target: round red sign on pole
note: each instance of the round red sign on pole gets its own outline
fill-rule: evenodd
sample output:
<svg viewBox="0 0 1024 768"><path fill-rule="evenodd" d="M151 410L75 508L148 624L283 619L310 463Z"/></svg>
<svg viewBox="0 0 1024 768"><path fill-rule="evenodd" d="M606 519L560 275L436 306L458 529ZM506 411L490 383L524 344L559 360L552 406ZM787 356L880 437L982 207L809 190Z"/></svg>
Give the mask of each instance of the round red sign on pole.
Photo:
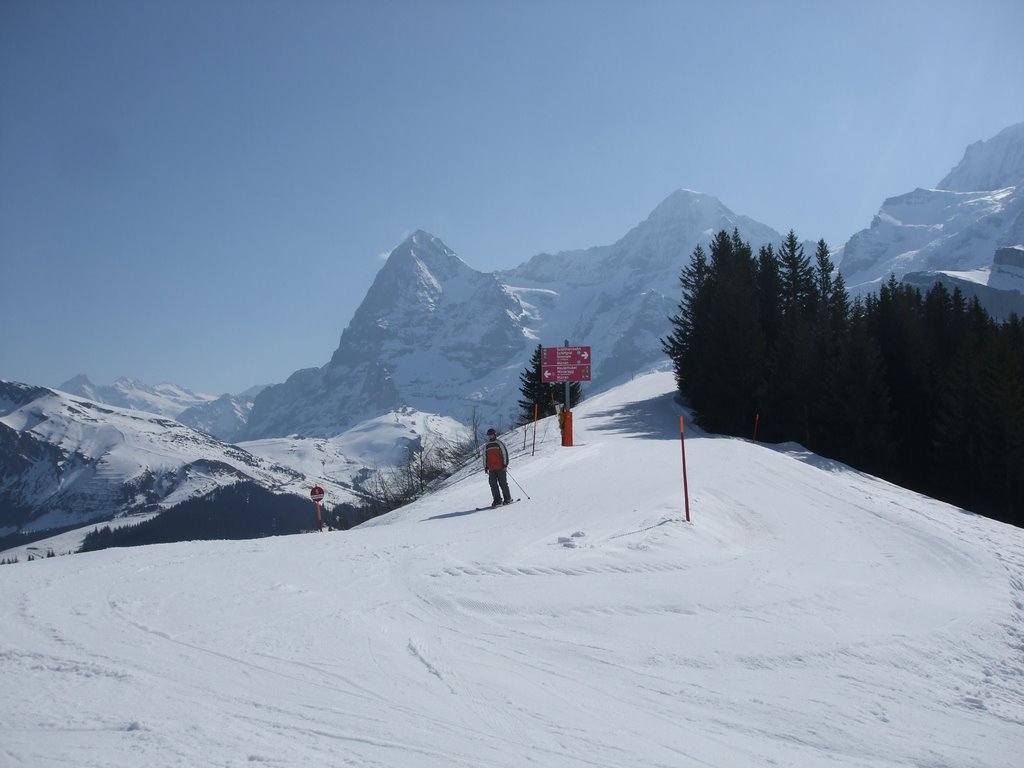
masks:
<svg viewBox="0 0 1024 768"><path fill-rule="evenodd" d="M310 496L313 501L319 503L324 497L325 493L323 488L318 485L315 485L310 492Z"/></svg>

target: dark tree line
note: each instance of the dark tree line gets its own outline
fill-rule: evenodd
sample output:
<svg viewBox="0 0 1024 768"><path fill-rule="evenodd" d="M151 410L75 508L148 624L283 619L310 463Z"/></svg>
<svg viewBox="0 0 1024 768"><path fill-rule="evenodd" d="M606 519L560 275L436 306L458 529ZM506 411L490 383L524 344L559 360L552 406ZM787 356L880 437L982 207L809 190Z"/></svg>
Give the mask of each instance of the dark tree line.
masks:
<svg viewBox="0 0 1024 768"><path fill-rule="evenodd" d="M824 240L810 258L792 230L777 249L766 245L755 254L735 231L717 233L706 252L699 245L681 275L682 300L662 347L672 360L679 389L707 430L770 442L797 441L811 450L918 491L1017 525L1024 525L1024 327L1017 317L997 324L978 303L937 283L925 293L891 279L877 293L852 303Z"/></svg>
<svg viewBox="0 0 1024 768"><path fill-rule="evenodd" d="M76 525L62 526L53 528L49 528L28 532L17 531L0 537L0 551L3 551L35 542L63 533L73 530L81 526L81 523Z"/></svg>
<svg viewBox="0 0 1024 768"><path fill-rule="evenodd" d="M291 494L275 494L252 482L244 482L218 490L209 496L187 500L146 521L118 528L98 527L86 535L79 551L84 552L100 550L112 547L122 547L193 540L223 539L228 540L259 538L268 536L292 534L317 529L315 507L310 501Z"/></svg>

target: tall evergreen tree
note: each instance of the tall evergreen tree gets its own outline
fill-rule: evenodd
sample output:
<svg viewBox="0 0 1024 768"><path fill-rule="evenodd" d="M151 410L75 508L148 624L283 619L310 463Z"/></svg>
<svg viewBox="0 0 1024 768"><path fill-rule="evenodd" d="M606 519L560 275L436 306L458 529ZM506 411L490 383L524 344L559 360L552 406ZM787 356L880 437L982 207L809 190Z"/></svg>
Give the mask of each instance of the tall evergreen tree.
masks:
<svg viewBox="0 0 1024 768"><path fill-rule="evenodd" d="M706 335L702 324L694 321L699 315L701 303L706 297L705 289L710 273L710 269L705 250L698 244L692 254L690 263L682 269L680 277L681 298L677 312L670 320L672 330L669 336L661 339L663 351L668 355L672 362L677 386L684 394L693 380L696 372L693 362L698 357L702 342Z"/></svg>
<svg viewBox="0 0 1024 768"><path fill-rule="evenodd" d="M806 316L810 316L815 311L816 289L813 271L809 257L805 255L803 246L799 241L794 231L791 228L779 249L783 295L782 300L784 312L788 314L799 312Z"/></svg>
<svg viewBox="0 0 1024 768"><path fill-rule="evenodd" d="M758 303L760 314L760 322L766 345L770 347L775 343L780 332L782 313L782 280L779 260L771 244L766 244L759 249L757 260L756 280Z"/></svg>
<svg viewBox="0 0 1024 768"><path fill-rule="evenodd" d="M988 501L985 497L983 480L985 472L982 459L981 380L980 371L976 363L981 353L980 347L965 345L951 353L942 389L938 394L933 442L932 465L932 480L935 495L948 501L976 509Z"/></svg>
<svg viewBox="0 0 1024 768"><path fill-rule="evenodd" d="M769 352L771 376L766 380L762 399L764 436L770 440L796 440L811 448L812 439L813 407L818 395L817 386L821 380L821 370L816 352L813 324L818 301L813 269L794 231L790 230L779 249L779 265L782 293L780 302L782 315L778 334Z"/></svg>
<svg viewBox="0 0 1024 768"><path fill-rule="evenodd" d="M852 307L849 325L836 367L827 373L830 381L826 391L829 405L823 417L826 429L832 437L829 455L869 472L884 476L891 472L896 451L896 439L893 433L894 417L881 352L869 326L864 305L859 301Z"/></svg>
<svg viewBox="0 0 1024 768"><path fill-rule="evenodd" d="M850 301L843 277L836 269L826 242L822 238L817 244L813 274L817 302L816 313L816 323L825 327L833 340L839 339L845 331L850 311Z"/></svg>
<svg viewBox="0 0 1024 768"><path fill-rule="evenodd" d="M880 348L896 421L895 430L900 437L899 454L899 471L895 481L920 489L927 478L933 439L932 405L935 394L931 385L932 379L928 366L926 336L921 309L921 295L917 288L901 284L893 277L880 288L877 300L869 304L869 320L872 334Z"/></svg>
<svg viewBox="0 0 1024 768"><path fill-rule="evenodd" d="M762 427L764 438L771 441L795 440L811 448L812 405L815 401L817 384L820 376L811 324L798 312L790 312L783 316L780 333L771 351L769 366L772 375L764 384Z"/></svg>
<svg viewBox="0 0 1024 768"><path fill-rule="evenodd" d="M760 324L755 280L756 268L750 246L741 240L736 229L731 236L722 230L712 240L709 273L694 309L694 325L701 328L701 347L690 350L689 366L695 370L684 392L700 415L701 423L710 429L731 434L750 434L756 409L756 393L761 380L764 363L764 342Z"/></svg>
<svg viewBox="0 0 1024 768"><path fill-rule="evenodd" d="M850 313L849 299L842 276L835 268L828 246L824 240L818 240L813 269L816 303L812 321L813 364L820 373L812 381L813 390L810 394L810 418L808 426L808 447L817 452L835 454L840 436L827 427L830 419L829 411L835 399L835 393L829 390L841 379L840 367L842 347L846 339Z"/></svg>
<svg viewBox="0 0 1024 768"><path fill-rule="evenodd" d="M946 500L976 508L985 502L983 490L979 484L984 472L981 461L981 380L978 362L983 356L988 329L973 324L968 313L967 303L958 288L951 294L941 283L936 283L928 292L924 300L923 315L926 332L928 364L935 380L934 429L932 438L931 475L930 483L934 494Z"/></svg>

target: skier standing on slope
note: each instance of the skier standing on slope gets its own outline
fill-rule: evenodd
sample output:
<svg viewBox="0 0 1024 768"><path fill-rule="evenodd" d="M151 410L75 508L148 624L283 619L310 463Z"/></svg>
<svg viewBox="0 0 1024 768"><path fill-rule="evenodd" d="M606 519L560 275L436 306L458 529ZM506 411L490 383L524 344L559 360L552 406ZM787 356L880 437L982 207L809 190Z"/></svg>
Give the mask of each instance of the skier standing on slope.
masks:
<svg viewBox="0 0 1024 768"><path fill-rule="evenodd" d="M487 442L483 448L483 455L484 469L487 474L493 501L492 508L513 503L507 480L507 469L509 462L508 451L506 445L498 439L496 431L492 428L487 431Z"/></svg>

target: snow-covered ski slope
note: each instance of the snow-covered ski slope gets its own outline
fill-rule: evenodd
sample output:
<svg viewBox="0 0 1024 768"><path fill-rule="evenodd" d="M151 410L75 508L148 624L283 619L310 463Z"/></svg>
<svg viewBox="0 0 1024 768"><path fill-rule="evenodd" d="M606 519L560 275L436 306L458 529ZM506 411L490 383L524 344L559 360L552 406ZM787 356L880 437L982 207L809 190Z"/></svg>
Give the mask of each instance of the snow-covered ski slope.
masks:
<svg viewBox="0 0 1024 768"><path fill-rule="evenodd" d="M678 415L670 374L648 375L584 403L576 410L574 448L562 448L550 420L540 425L535 457L519 432L504 436L514 456L509 471L529 498L507 509L471 511L489 496L485 474L475 468L433 496L355 530L238 542L195 542L62 557L0 567L0 766L373 766L435 768L770 766L1017 767L1024 749L1024 531L960 511L800 451L688 432L687 451L692 523L683 522Z"/></svg>

